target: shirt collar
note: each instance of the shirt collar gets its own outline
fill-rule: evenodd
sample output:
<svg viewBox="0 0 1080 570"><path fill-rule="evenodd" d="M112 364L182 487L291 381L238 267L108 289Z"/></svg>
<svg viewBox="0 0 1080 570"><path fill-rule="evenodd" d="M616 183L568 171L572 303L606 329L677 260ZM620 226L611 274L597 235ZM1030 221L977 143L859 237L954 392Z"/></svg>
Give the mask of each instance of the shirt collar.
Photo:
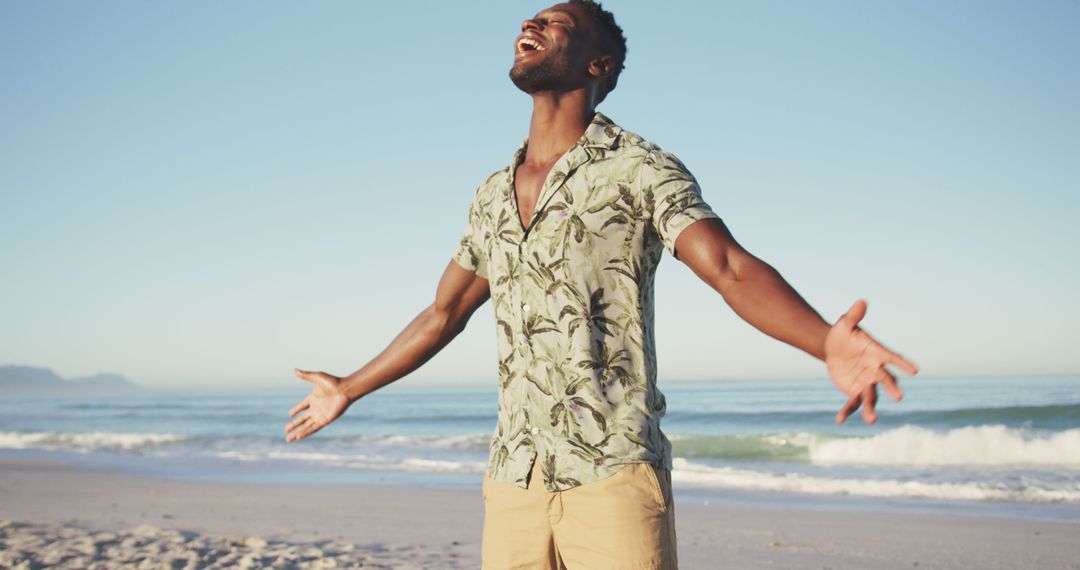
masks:
<svg viewBox="0 0 1080 570"><path fill-rule="evenodd" d="M597 112L585 132L578 144L581 144L587 148L598 148L613 149L616 145L620 133L622 129L609 118L601 113Z"/></svg>
<svg viewBox="0 0 1080 570"><path fill-rule="evenodd" d="M596 112L585 132L575 145L587 148L613 149L616 145L622 129L608 117L600 112ZM522 161L527 148L528 139L526 136L515 153L510 166L509 180L517 165ZM573 151L573 146L567 153Z"/></svg>

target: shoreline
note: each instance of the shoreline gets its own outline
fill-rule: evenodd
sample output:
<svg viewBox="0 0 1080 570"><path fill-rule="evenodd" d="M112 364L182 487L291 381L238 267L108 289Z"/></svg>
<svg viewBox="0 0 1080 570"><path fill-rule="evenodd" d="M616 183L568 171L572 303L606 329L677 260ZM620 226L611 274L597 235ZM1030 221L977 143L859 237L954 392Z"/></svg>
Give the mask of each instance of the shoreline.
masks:
<svg viewBox="0 0 1080 570"><path fill-rule="evenodd" d="M479 492L483 473L412 471L391 471L320 466L301 463L276 462L266 463L202 457L193 458L148 456L97 452L83 452L31 449L0 450L0 460L7 458L37 460L65 463L76 469L150 479L183 482L234 485L297 487L350 487L354 486L387 487L395 492L416 488ZM684 482L677 471L674 477L674 495L681 505L690 505L762 509L790 509L844 513L937 515L1080 524L1080 504L1068 502L1055 503L979 500L949 500L913 497L881 497L857 495L708 487Z"/></svg>
<svg viewBox="0 0 1080 570"><path fill-rule="evenodd" d="M43 555L59 556L54 550L68 543L58 537L81 534L84 546L94 533L123 533L134 546L140 539L184 566L182 552L216 551L234 565L245 556L267 567L317 567L320 558L334 558L338 566L364 562L365 567L410 568L478 568L483 512L480 490L353 484L315 486L184 481L110 472L50 459L0 456L0 520L4 520L5 552L9 552L12 531L54 538ZM705 504L676 500L679 556L682 568L712 568L722 559L731 568L843 568L1080 568L1080 524L1020 519L903 512L883 513L759 505ZM298 556L322 540L324 555L306 560L288 558L289 552ZM274 556L257 557L244 542L249 539ZM96 568L109 568L108 557ZM20 527L10 522L42 526Z"/></svg>

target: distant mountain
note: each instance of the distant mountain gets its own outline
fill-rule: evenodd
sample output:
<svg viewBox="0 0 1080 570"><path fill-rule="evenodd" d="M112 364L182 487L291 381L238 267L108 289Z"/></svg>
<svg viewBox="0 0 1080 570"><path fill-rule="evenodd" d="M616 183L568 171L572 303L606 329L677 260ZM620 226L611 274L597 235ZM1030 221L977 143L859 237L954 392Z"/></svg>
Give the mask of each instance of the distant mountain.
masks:
<svg viewBox="0 0 1080 570"><path fill-rule="evenodd" d="M46 394L107 394L131 392L141 388L118 374L107 373L65 380L49 369L45 368L11 365L0 366L0 397L7 395Z"/></svg>

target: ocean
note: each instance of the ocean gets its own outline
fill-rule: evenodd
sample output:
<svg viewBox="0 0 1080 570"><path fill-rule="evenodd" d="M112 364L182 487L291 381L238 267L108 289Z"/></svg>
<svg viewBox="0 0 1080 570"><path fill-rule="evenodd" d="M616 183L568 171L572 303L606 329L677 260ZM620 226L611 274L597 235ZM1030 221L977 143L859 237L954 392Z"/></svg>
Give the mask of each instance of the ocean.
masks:
<svg viewBox="0 0 1080 570"><path fill-rule="evenodd" d="M857 414L840 426L832 420L843 399L827 380L679 382L660 382L669 407L661 426L674 445L674 482L677 500L850 509L906 510L1080 521L1080 377L920 378L901 380L907 395L902 403L891 402L882 393L878 424L865 426ZM187 392L144 391L120 396L0 397L0 455L62 458L92 468L179 479L257 484L397 484L479 489L496 420L497 398L495 387L409 386L407 378L355 403L342 418L306 440L285 444L283 435L289 409L307 394L306 384L298 383L296 389L271 391Z"/></svg>

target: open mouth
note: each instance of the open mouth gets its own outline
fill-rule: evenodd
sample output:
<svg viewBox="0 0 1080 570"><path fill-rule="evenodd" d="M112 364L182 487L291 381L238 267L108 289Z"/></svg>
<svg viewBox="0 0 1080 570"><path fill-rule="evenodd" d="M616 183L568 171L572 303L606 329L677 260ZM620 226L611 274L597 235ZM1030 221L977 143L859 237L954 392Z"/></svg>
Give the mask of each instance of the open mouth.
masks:
<svg viewBox="0 0 1080 570"><path fill-rule="evenodd" d="M520 55L521 54L544 51L546 49L544 45L534 38L526 36L519 38L516 44L516 53Z"/></svg>

